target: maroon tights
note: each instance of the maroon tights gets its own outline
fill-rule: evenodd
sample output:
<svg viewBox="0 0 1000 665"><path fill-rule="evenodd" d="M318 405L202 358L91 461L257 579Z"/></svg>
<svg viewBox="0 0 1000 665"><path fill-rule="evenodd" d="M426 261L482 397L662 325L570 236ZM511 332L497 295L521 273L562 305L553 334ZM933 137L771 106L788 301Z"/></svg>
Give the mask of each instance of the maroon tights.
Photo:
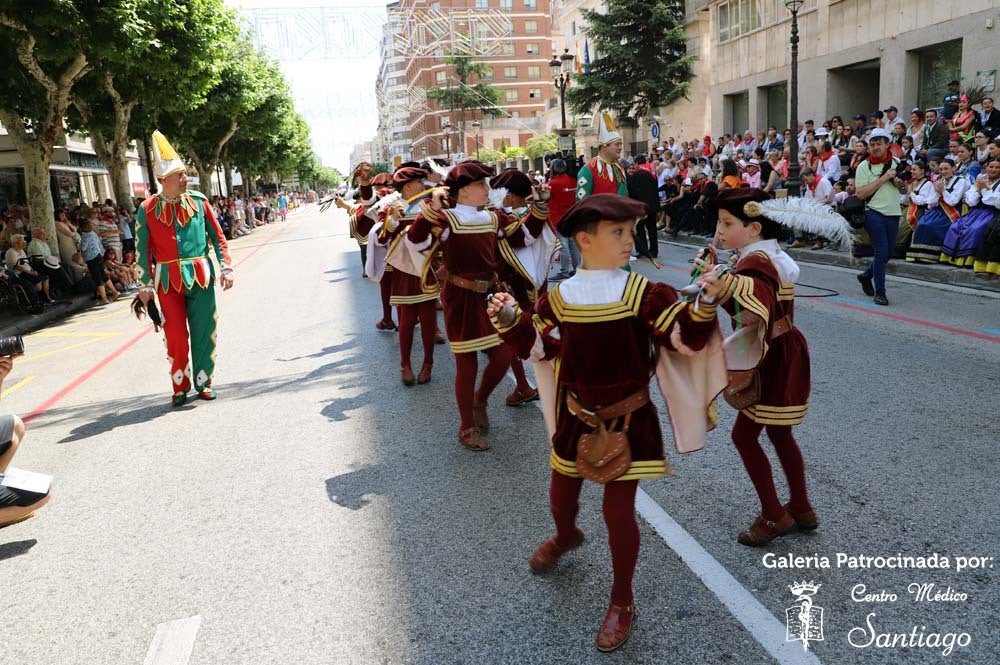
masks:
<svg viewBox="0 0 1000 665"><path fill-rule="evenodd" d="M483 373L479 389L474 388L478 369L478 352L455 353L456 365L455 392L461 422L460 431L475 427L473 404L486 403L490 395L503 378L510 364L512 354L509 346L505 343L488 350L489 361Z"/></svg>
<svg viewBox="0 0 1000 665"><path fill-rule="evenodd" d="M633 602L632 582L638 557L640 537L635 514L635 498L639 480L611 481L604 485L603 514L608 531L614 578L611 593L611 603L618 605L627 605ZM550 502L552 514L556 525L556 544L566 545L572 541L576 523L582 479L565 476L553 470L550 488Z"/></svg>
<svg viewBox="0 0 1000 665"><path fill-rule="evenodd" d="M392 284L392 273L385 273L380 283L380 288L383 317L382 321L392 321L392 314L390 301Z"/></svg>
<svg viewBox="0 0 1000 665"><path fill-rule="evenodd" d="M411 367L411 353L415 327L418 319L421 327L421 338L423 346L423 365L432 365L437 322L435 302L433 300L416 304L397 305L399 338L401 358L401 367L407 368Z"/></svg>
<svg viewBox="0 0 1000 665"><path fill-rule="evenodd" d="M515 356L512 356L510 367L516 381L516 389L524 394L532 389L527 379L524 367L523 361Z"/></svg>
<svg viewBox="0 0 1000 665"><path fill-rule="evenodd" d="M784 508L778 498L772 475L771 465L758 440L760 433L766 426L755 422L741 412L737 417L732 433L732 438L759 497L764 517L774 522L784 514ZM807 494L804 463L800 450L791 432L791 426L766 425L767 436L773 444L785 474L790 490L790 508L797 512L806 512L812 509Z"/></svg>

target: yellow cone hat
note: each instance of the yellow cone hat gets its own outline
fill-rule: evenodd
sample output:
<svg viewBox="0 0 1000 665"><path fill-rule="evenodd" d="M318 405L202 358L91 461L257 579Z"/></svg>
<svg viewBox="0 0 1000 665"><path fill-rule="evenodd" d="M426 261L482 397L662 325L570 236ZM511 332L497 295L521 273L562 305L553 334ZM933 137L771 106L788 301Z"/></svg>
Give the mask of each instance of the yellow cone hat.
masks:
<svg viewBox="0 0 1000 665"><path fill-rule="evenodd" d="M154 131L153 135L152 148L154 164L154 174L157 179L163 179L172 174L186 170L186 166L176 151L165 136L160 131Z"/></svg>
<svg viewBox="0 0 1000 665"><path fill-rule="evenodd" d="M618 131L609 113L605 112L600 112L597 116L596 120L598 124L598 142L601 147L623 138Z"/></svg>

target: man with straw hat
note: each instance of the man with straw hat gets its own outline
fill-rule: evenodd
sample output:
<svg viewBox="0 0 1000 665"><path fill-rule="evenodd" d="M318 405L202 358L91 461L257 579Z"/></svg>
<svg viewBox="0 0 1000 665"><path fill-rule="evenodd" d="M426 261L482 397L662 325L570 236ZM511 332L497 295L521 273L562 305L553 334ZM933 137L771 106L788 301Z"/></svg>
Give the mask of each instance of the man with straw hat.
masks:
<svg viewBox="0 0 1000 665"><path fill-rule="evenodd" d="M228 290L235 283L225 236L212 208L204 194L187 188L186 167L165 136L156 130L152 144L156 176L162 191L143 202L136 214L136 250L142 285L138 298L146 305L156 292L164 318L164 326L171 376L174 406L184 405L192 383L192 370L189 366L189 329L195 389L202 400L214 400L217 394L212 388L217 321L214 286L215 268L209 257L209 240L221 268L220 280L223 290Z"/></svg>

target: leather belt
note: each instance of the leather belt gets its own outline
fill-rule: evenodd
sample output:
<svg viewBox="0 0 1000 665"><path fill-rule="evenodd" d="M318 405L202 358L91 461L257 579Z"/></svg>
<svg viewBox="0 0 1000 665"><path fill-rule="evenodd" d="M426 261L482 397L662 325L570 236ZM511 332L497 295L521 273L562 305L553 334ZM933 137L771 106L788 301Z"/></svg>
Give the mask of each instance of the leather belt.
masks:
<svg viewBox="0 0 1000 665"><path fill-rule="evenodd" d="M770 340L773 340L788 332L794 328L794 324L790 315L787 315L774 322L771 329Z"/></svg>
<svg viewBox="0 0 1000 665"><path fill-rule="evenodd" d="M446 277L447 282L461 288L482 294L488 293L497 282L498 277L495 273L488 279L469 279L449 273Z"/></svg>
<svg viewBox="0 0 1000 665"><path fill-rule="evenodd" d="M625 416L637 410L648 403L650 399L648 388L644 388L639 391L612 405L594 410L585 407L572 392L567 392L566 397L567 406L570 413L592 428L597 428L601 423Z"/></svg>

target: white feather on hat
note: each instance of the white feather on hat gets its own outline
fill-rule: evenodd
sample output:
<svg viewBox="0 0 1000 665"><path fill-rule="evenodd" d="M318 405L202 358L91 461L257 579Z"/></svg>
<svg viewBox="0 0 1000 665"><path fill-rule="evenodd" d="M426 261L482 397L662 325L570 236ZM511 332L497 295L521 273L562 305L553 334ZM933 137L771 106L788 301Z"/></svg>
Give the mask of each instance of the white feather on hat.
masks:
<svg viewBox="0 0 1000 665"><path fill-rule="evenodd" d="M489 200L493 207L497 209L503 208L503 203L508 193L508 189L505 187L500 187L495 189L491 189L488 195Z"/></svg>
<svg viewBox="0 0 1000 665"><path fill-rule="evenodd" d="M746 206L758 205L760 209L759 214L795 231L814 234L825 237L842 247L849 245L851 238L851 230L846 220L831 207L806 198L786 198L782 199L771 199L760 203L750 202ZM747 210L745 206L745 212L750 216L758 216Z"/></svg>
<svg viewBox="0 0 1000 665"><path fill-rule="evenodd" d="M448 175L452 167L450 166L446 167L439 164L432 158L428 158L428 163L432 170L436 173L440 175L443 181Z"/></svg>

